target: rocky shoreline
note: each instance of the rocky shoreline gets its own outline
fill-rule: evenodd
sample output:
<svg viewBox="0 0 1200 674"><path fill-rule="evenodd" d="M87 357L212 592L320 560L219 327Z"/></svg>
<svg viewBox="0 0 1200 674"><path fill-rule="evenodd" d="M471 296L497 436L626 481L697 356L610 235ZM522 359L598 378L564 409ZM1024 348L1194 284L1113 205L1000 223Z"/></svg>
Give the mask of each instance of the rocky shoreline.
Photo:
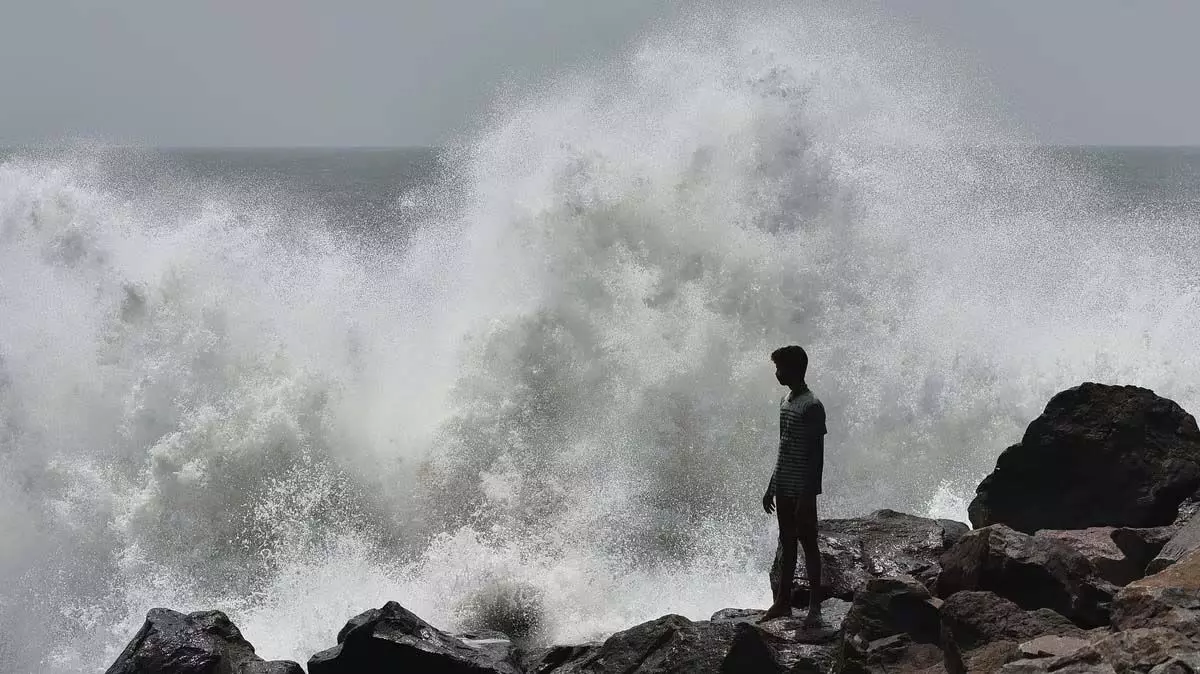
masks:
<svg viewBox="0 0 1200 674"><path fill-rule="evenodd" d="M973 526L883 510L865 517L821 521L823 626L805 629L798 616L757 624L762 610L726 609L701 622L671 614L612 635L604 641L525 652L500 632L445 633L393 601L352 618L338 634L336 645L309 658L308 674L360 674L414 672L457 674L891 673L1042 672L1146 672L1176 674L1200 672L1200 456L1200 431L1193 417L1171 401L1138 387L1085 384L1056 395L1018 443L1001 453L995 471L981 483L969 510ZM262 660L223 613L212 611L187 614L155 608L107 674L301 674L297 662ZM797 576L795 602L803 607L810 590L802 572Z"/></svg>

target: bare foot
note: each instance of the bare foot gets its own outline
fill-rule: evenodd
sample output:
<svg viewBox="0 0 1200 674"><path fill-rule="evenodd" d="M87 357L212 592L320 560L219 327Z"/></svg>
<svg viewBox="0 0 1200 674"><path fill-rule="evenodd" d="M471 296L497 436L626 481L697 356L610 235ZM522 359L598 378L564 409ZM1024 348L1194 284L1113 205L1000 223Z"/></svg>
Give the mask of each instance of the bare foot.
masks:
<svg viewBox="0 0 1200 674"><path fill-rule="evenodd" d="M758 623L763 623L776 618L791 616L791 605L784 603L782 604L777 602L770 607L763 616L759 619Z"/></svg>
<svg viewBox="0 0 1200 674"><path fill-rule="evenodd" d="M820 605L814 607L810 607L806 616L803 622L803 626L809 628L814 627L818 627L822 625L822 618Z"/></svg>

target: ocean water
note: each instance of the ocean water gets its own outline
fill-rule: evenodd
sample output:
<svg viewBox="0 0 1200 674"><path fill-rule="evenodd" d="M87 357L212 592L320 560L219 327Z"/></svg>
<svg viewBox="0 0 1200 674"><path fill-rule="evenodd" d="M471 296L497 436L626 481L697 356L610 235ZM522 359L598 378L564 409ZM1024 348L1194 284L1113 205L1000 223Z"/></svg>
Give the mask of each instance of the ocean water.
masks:
<svg viewBox="0 0 1200 674"><path fill-rule="evenodd" d="M1196 218L1200 211L1200 150L1163 148L1036 148L933 49L847 10L756 5L735 17L695 18L662 27L624 55L500 101L478 128L442 150L6 150L0 164L0 672L103 672L153 607L226 610L264 657L301 660L331 644L346 618L393 598L442 628L501 627L539 643L588 640L673 611L698 619L726 606L766 605L774 524L758 503L772 464L778 396L767 354L782 343L803 343L811 354L810 382L830 411L824 515L853 516L884 507L962 519L975 485L1055 392L1086 380L1145 385L1193 410L1200 409Z"/></svg>

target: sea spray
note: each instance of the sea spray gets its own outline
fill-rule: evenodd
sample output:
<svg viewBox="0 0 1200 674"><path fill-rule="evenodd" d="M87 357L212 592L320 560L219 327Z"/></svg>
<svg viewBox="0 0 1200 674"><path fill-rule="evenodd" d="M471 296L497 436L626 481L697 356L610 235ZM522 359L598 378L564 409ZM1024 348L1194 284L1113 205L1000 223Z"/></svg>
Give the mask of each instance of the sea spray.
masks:
<svg viewBox="0 0 1200 674"><path fill-rule="evenodd" d="M1180 225L1123 218L1097 206L1087 174L1019 144L935 57L870 11L754 5L664 28L612 63L572 75L500 107L477 135L445 153L445 183L410 196L403 250L335 235L331 224L265 197L233 199L205 183L130 197L85 153L71 159L18 156L0 164L0 529L0 663L5 671L102 671L153 607L226 610L264 657L298 659L329 645L346 618L392 598L444 628L516 626L541 642L589 639L671 611L702 619L718 607L765 604L773 531L758 502L771 465L778 398L767 355L782 343L804 343L813 358L810 381L830 410L824 514L853 515L884 507L943 515L961 511L974 485L1054 392L1086 379L1138 383L1196 409L1194 265L1164 244Z"/></svg>

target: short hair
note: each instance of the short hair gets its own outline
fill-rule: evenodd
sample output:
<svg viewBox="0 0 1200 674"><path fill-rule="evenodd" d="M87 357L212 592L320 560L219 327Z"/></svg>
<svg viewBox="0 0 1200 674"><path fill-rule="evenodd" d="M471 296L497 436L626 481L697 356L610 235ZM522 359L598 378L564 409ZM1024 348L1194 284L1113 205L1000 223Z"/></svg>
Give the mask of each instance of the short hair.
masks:
<svg viewBox="0 0 1200 674"><path fill-rule="evenodd" d="M771 360L777 365L784 369L799 374L802 378L806 373L808 362L808 356L805 350L801 347L797 345L788 345L775 350L771 355Z"/></svg>

